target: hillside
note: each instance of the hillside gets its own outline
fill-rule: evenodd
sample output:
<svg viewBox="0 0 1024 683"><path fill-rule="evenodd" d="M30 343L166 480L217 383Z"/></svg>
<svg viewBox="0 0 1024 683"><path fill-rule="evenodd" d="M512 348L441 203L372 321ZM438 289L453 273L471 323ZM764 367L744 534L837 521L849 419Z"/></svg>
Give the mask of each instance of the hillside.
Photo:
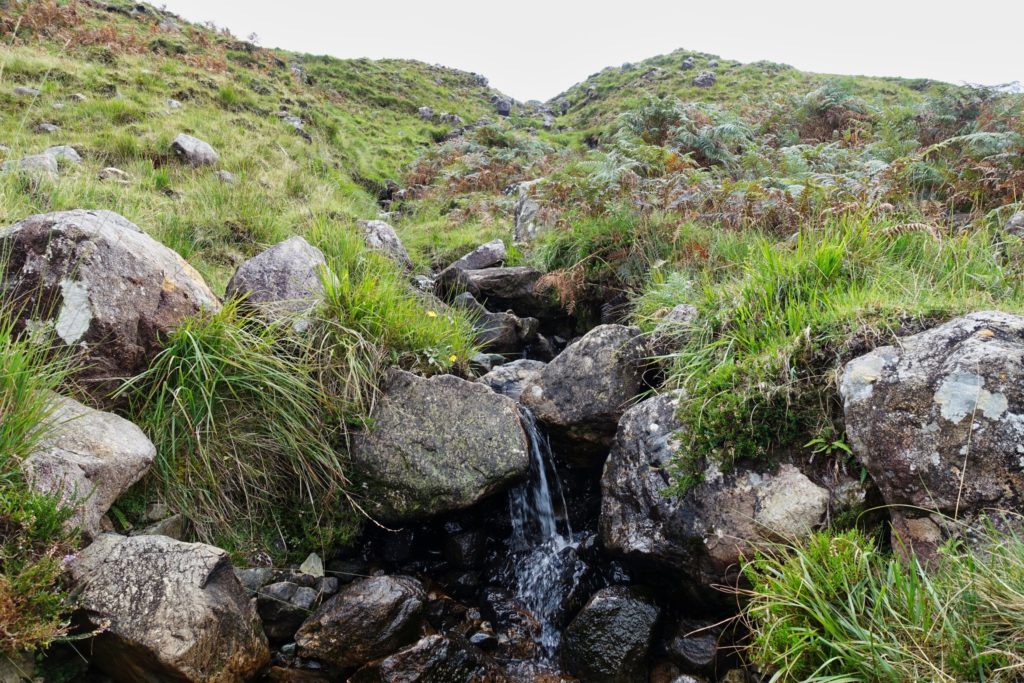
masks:
<svg viewBox="0 0 1024 683"><path fill-rule="evenodd" d="M597 72L546 103L512 101L475 74L409 60L340 59L275 50L128 0L0 0L0 680L93 681L652 681L1014 681L1024 674L1019 597L1023 591L1024 282L1024 95L930 81L816 74L762 61L748 64L684 50Z"/></svg>

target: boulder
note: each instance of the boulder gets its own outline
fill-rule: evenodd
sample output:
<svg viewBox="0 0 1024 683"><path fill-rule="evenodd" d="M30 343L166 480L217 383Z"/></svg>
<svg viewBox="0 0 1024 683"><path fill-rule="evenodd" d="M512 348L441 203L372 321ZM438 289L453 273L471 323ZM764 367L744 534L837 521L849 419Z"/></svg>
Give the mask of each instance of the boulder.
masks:
<svg viewBox="0 0 1024 683"><path fill-rule="evenodd" d="M496 112L499 116L506 117L510 116L512 109L512 101L505 99L498 99L495 103L495 108Z"/></svg>
<svg viewBox="0 0 1024 683"><path fill-rule="evenodd" d="M209 143L189 135L182 133L177 136L172 143L170 149L181 161L194 167L213 165L217 164L220 158L218 153Z"/></svg>
<svg viewBox="0 0 1024 683"><path fill-rule="evenodd" d="M1021 493L1024 486L1024 317L997 312L976 312L900 341L898 346L883 346L846 364L840 384L847 434L855 456L872 477L892 515L895 527L914 548L928 555L941 540L938 525L927 517L930 511L972 522L989 512L995 521L996 511L1009 510L1012 516L1024 511Z"/></svg>
<svg viewBox="0 0 1024 683"><path fill-rule="evenodd" d="M194 682L240 683L252 679L269 659L268 646L257 616L255 604L235 577L227 554L219 549L199 543L185 543L161 536L124 537L106 533L78 554L68 567L72 587L78 597L81 615L89 628L102 629L90 646L91 662L115 681L128 682L168 680Z"/></svg>
<svg viewBox="0 0 1024 683"><path fill-rule="evenodd" d="M568 434L570 438L594 444L607 443L615 432L617 424L628 404L642 389L642 372L647 351L638 329L619 325L600 325L569 346L524 387L520 399L544 423Z"/></svg>
<svg viewBox="0 0 1024 683"><path fill-rule="evenodd" d="M513 314L505 312L493 313L484 308L472 295L467 292L455 298L454 305L471 312L476 332L476 341L483 350L503 354L520 354L525 347L537 338L539 323L536 318L520 318Z"/></svg>
<svg viewBox="0 0 1024 683"><path fill-rule="evenodd" d="M460 638L453 638L440 635L428 635L409 647L359 670L349 679L350 683L458 683L466 682L485 683L504 683L509 680L486 655Z"/></svg>
<svg viewBox="0 0 1024 683"><path fill-rule="evenodd" d="M692 79L692 85L702 88L706 88L715 85L717 79L714 73L710 71L702 71Z"/></svg>
<svg viewBox="0 0 1024 683"><path fill-rule="evenodd" d="M390 522L409 520L465 508L521 479L528 470L528 445L517 405L512 399L494 393L484 386L448 375L426 379L394 368L387 374L382 395L375 406L371 419L372 428L353 437L350 455L355 472L364 480L367 491L366 504L370 513Z"/></svg>
<svg viewBox="0 0 1024 683"><path fill-rule="evenodd" d="M74 210L32 216L0 231L0 252L10 253L0 292L21 307L20 327L36 328L44 324L52 327L58 340L81 351L86 362L77 375L97 397L104 397L124 379L138 374L161 348L162 339L188 316L219 308L220 304L198 273L185 260L116 213L100 210Z"/></svg>
<svg viewBox="0 0 1024 683"><path fill-rule="evenodd" d="M20 159L3 162L2 168L3 172L19 172L34 178L43 178L54 180L58 178L59 169L57 159L53 156L46 154L24 156Z"/></svg>
<svg viewBox="0 0 1024 683"><path fill-rule="evenodd" d="M79 153L74 147L67 145L59 145L47 148L42 154L51 156L60 161L65 161L76 165L81 163L82 159Z"/></svg>
<svg viewBox="0 0 1024 683"><path fill-rule="evenodd" d="M403 268L411 269L413 264L406 249L392 226L382 220L368 220L357 222L363 233L365 244L371 249L381 251L385 253Z"/></svg>
<svg viewBox="0 0 1024 683"><path fill-rule="evenodd" d="M519 400L524 385L538 377L546 364L535 360L523 359L499 366L476 380L478 382L486 385L496 392L510 397L515 400Z"/></svg>
<svg viewBox="0 0 1024 683"><path fill-rule="evenodd" d="M702 462L703 480L689 488L683 495L665 495L665 491L672 483L670 465L683 445L679 437L682 427L676 415L683 394L678 391L648 399L636 405L623 415L601 479L600 537L606 549L646 569L664 572L677 579L704 586L735 580L738 559L766 541L797 540L814 530L825 518L829 499L827 491L814 483L791 464L783 464L774 469L740 466L726 474L714 463Z"/></svg>
<svg viewBox="0 0 1024 683"><path fill-rule="evenodd" d="M295 637L300 657L315 659L339 668L355 667L388 655L420 638L427 592L418 581L410 577L384 575L367 578L351 583L325 602L301 627Z"/></svg>
<svg viewBox="0 0 1024 683"><path fill-rule="evenodd" d="M58 496L76 511L71 521L90 539L101 534L101 520L113 503L148 471L156 455L156 448L136 425L114 414L97 411L69 398L54 396L54 403L43 438L36 449L23 463L27 477L38 491Z"/></svg>
<svg viewBox="0 0 1024 683"><path fill-rule="evenodd" d="M522 317L542 317L549 316L560 310L557 304L544 295L537 292L537 284L543 273L530 267L495 267L480 269L445 269L435 281L435 293L443 299L450 301L461 293L468 292L490 310L510 310Z"/></svg>
<svg viewBox="0 0 1024 683"><path fill-rule="evenodd" d="M686 57L681 64L681 70L690 70L695 68L695 61L693 57Z"/></svg>
<svg viewBox="0 0 1024 683"><path fill-rule="evenodd" d="M613 586L596 592L565 630L562 647L562 659L567 669L581 680L596 683L631 683L648 679L649 653L660 611L647 589L635 586Z"/></svg>
<svg viewBox="0 0 1024 683"><path fill-rule="evenodd" d="M323 253L300 236L294 236L277 244L241 264L237 269L227 285L226 297L245 297L245 304L253 307L271 319L283 319L307 312L322 300L324 290L321 278L326 266L326 260Z"/></svg>
<svg viewBox="0 0 1024 683"><path fill-rule="evenodd" d="M475 270L493 267L501 264L507 257L507 251L504 243L501 239L497 239L481 245L452 263L448 267L463 270Z"/></svg>
<svg viewBox="0 0 1024 683"><path fill-rule="evenodd" d="M531 241L539 234L540 227L537 218L540 207L539 203L525 191L521 190L513 209L514 221L514 227L513 238L516 243L526 243Z"/></svg>

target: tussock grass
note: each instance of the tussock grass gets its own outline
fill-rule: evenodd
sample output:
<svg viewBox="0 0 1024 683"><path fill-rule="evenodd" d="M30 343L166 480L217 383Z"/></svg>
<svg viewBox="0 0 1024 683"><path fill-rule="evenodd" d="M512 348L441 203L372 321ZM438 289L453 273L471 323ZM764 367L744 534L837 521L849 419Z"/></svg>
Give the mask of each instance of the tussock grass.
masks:
<svg viewBox="0 0 1024 683"><path fill-rule="evenodd" d="M872 681L892 683L981 681L989 683L1018 681L1024 674L1024 542L1019 536L985 532L975 549L951 544L931 566L925 567L915 558L901 559L880 549L876 541L855 530L838 533L819 533L795 547L781 547L762 553L745 564L744 573L751 585L743 615L753 634L747 656L771 672L771 682L802 681L810 683Z"/></svg>

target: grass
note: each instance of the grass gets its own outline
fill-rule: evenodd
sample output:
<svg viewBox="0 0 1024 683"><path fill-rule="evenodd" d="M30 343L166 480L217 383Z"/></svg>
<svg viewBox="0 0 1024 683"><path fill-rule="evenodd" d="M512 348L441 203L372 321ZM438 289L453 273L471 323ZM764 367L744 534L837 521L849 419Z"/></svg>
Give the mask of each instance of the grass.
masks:
<svg viewBox="0 0 1024 683"><path fill-rule="evenodd" d="M12 311L0 305L0 656L42 648L66 633L72 602L60 583L65 557L77 547L77 534L64 526L72 514L56 498L35 492L25 479L21 463L34 452L47 434L52 392L64 382L70 368L66 361L51 357L43 340L17 339L14 333Z"/></svg>
<svg viewBox="0 0 1024 683"><path fill-rule="evenodd" d="M753 634L747 656L768 670L773 682L840 683L866 681L905 683L923 680L939 682L974 681L990 683L1019 680L1024 673L1024 541L1015 535L985 533L975 549L956 544L947 547L934 566L924 567L914 558L902 559L882 550L874 539L858 531L819 533L795 547L781 547L761 554L745 564L744 573L751 585L743 615Z"/></svg>

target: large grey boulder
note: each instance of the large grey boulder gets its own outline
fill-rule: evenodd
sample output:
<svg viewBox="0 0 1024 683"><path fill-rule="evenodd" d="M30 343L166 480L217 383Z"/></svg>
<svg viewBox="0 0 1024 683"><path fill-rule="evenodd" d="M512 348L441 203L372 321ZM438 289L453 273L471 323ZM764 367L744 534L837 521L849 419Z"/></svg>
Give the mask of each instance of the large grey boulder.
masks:
<svg viewBox="0 0 1024 683"><path fill-rule="evenodd" d="M600 325L569 346L542 370L540 374L524 387L520 399L544 423L567 433L570 438L592 443L609 442L628 403L641 391L643 366L647 351L638 329L619 325Z"/></svg>
<svg viewBox="0 0 1024 683"><path fill-rule="evenodd" d="M217 151L207 142L187 134L181 133L171 143L171 151L183 162L194 167L213 165L219 162L220 157Z"/></svg>
<svg viewBox="0 0 1024 683"><path fill-rule="evenodd" d="M581 680L596 683L630 683L647 680L649 665L649 653L660 611L649 591L637 586L613 586L596 592L566 629L562 649L562 658L566 668Z"/></svg>
<svg viewBox="0 0 1024 683"><path fill-rule="evenodd" d="M940 522L929 518L929 511L972 522L988 512L998 517L998 511L1024 512L1024 409L1024 317L997 312L976 312L900 341L898 346L883 346L846 364L840 384L847 434L855 456L868 471L889 507L897 531L918 550L929 554L941 540Z"/></svg>
<svg viewBox="0 0 1024 683"><path fill-rule="evenodd" d="M392 226L383 221L377 220L358 221L358 225L363 233L364 241L368 248L385 253L403 268L411 269L413 264L405 247Z"/></svg>
<svg viewBox="0 0 1024 683"><path fill-rule="evenodd" d="M38 491L58 496L76 511L71 523L80 528L87 537L97 537L101 531L101 520L113 503L148 471L156 455L156 448L136 425L116 415L91 409L72 399L54 396L54 404L48 416L43 438L37 448L23 463L28 479Z"/></svg>
<svg viewBox="0 0 1024 683"><path fill-rule="evenodd" d="M739 559L766 541L797 540L814 530L825 519L830 495L790 464L757 470L743 465L725 474L715 463L702 462L703 480L688 489L682 496L664 494L672 483L670 464L683 447L682 426L676 415L683 393L673 392L642 401L623 415L601 479L601 511L598 530L605 548L646 568L670 573L682 580L706 586L734 580Z"/></svg>
<svg viewBox="0 0 1024 683"><path fill-rule="evenodd" d="M322 300L323 294L322 276L326 267L326 260L323 253L300 236L294 236L279 243L241 264L237 269L227 285L226 292L227 297L245 297L245 303L273 319L289 317L309 310Z"/></svg>
<svg viewBox="0 0 1024 683"><path fill-rule="evenodd" d="M116 213L100 210L74 210L31 216L0 231L0 252L9 254L4 275L0 280L0 294L18 305L21 328L51 327L59 341L82 352L85 362L77 375L96 396L104 396L123 379L139 373L160 349L162 341L184 318L204 310L217 310L220 304L198 273L185 260Z"/></svg>
<svg viewBox="0 0 1024 683"><path fill-rule="evenodd" d="M90 646L90 660L117 682L164 681L235 683L251 680L270 658L254 603L235 577L226 552L204 544L180 542L163 536L121 536L105 533L79 553L69 566L70 582L79 600L80 612L88 627L101 630Z"/></svg>
<svg viewBox="0 0 1024 683"><path fill-rule="evenodd" d="M390 370L387 376L382 395L373 410L370 429L354 436L350 451L353 467L366 483L366 504L372 514L390 522L398 522L465 508L521 479L528 471L528 445L516 403L507 397L496 394L480 384L445 375L425 379L401 370Z"/></svg>
<svg viewBox="0 0 1024 683"><path fill-rule="evenodd" d="M54 156L46 154L26 156L16 160L5 161L1 167L4 173L20 173L33 178L42 178L52 180L58 179L59 168L57 160Z"/></svg>
<svg viewBox="0 0 1024 683"><path fill-rule="evenodd" d="M301 656L315 659L340 668L355 667L388 655L420 638L426 607L426 591L420 582L410 577L385 575L366 578L350 584L328 600L306 620L294 638Z"/></svg>
<svg viewBox="0 0 1024 683"><path fill-rule="evenodd" d="M494 391L516 400L520 398L524 385L538 377L546 364L540 361L525 359L521 359L497 367L480 377L476 381L490 387Z"/></svg>

